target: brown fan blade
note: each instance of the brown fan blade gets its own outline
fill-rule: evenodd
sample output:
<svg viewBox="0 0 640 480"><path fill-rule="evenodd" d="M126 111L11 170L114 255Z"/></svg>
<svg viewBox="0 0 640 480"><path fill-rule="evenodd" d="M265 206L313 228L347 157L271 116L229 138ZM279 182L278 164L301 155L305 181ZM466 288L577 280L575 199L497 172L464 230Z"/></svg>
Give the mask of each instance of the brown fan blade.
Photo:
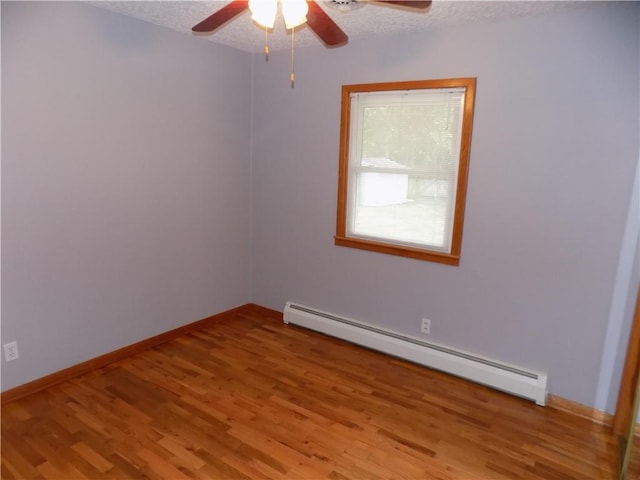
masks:
<svg viewBox="0 0 640 480"><path fill-rule="evenodd" d="M331 47L339 46L347 43L348 37L323 9L313 0L309 0L307 1L309 9L307 15L307 24L316 34L326 46Z"/></svg>
<svg viewBox="0 0 640 480"><path fill-rule="evenodd" d="M425 1L417 0L408 0L404 1L394 0L374 0L377 2L392 5L407 7L417 9L426 9L433 3L429 0Z"/></svg>
<svg viewBox="0 0 640 480"><path fill-rule="evenodd" d="M241 13L248 8L248 0L234 0L199 23L192 28L192 32L205 33L210 33Z"/></svg>

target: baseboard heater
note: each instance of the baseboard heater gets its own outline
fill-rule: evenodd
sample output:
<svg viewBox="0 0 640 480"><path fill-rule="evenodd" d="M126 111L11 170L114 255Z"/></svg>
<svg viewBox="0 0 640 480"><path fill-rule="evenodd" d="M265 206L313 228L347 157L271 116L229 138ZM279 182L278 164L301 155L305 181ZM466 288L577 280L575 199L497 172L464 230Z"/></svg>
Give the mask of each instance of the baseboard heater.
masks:
<svg viewBox="0 0 640 480"><path fill-rule="evenodd" d="M545 406L547 390L547 375L529 371L440 345L382 328L289 302L287 302L284 311L284 322L303 327L400 358L463 378L534 401L539 405Z"/></svg>

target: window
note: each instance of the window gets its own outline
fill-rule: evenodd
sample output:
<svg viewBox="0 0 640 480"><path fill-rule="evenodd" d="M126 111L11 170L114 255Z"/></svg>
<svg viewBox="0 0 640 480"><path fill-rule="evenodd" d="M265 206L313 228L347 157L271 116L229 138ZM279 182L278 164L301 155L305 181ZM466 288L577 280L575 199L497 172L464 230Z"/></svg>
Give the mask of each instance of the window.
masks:
<svg viewBox="0 0 640 480"><path fill-rule="evenodd" d="M459 265L475 90L475 78L350 85L342 86L342 101L336 245L357 248L454 265Z"/></svg>

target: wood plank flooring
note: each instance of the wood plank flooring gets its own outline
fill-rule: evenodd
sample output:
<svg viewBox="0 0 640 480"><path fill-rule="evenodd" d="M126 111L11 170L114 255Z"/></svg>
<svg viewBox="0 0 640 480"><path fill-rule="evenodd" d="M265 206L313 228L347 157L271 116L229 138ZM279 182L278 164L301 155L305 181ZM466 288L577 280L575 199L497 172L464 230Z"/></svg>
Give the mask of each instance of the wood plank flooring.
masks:
<svg viewBox="0 0 640 480"><path fill-rule="evenodd" d="M617 443L608 428L551 408L547 408L331 338L282 323L279 313L255 307L237 314L234 319L214 325L2 407L2 479L194 479L292 479L370 480L384 479L494 480L615 479L617 470Z"/></svg>

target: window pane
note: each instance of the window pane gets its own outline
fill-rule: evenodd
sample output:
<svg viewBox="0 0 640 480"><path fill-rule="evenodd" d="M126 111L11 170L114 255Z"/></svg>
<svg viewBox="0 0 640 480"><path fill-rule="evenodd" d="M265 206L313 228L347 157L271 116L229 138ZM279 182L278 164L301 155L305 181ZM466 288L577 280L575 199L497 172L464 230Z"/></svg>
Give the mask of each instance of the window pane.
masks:
<svg viewBox="0 0 640 480"><path fill-rule="evenodd" d="M362 172L357 175L356 196L351 234L381 240L393 239L398 242L422 246L427 245L434 250L450 251L452 205L451 188L449 181L428 177L395 173Z"/></svg>
<svg viewBox="0 0 640 480"><path fill-rule="evenodd" d="M446 102L422 105L410 105L364 106L362 113L362 158L385 158L390 159L402 166L414 169L423 169L432 171L451 170L457 164L459 141L458 133L461 116L461 98L458 94L456 103Z"/></svg>

